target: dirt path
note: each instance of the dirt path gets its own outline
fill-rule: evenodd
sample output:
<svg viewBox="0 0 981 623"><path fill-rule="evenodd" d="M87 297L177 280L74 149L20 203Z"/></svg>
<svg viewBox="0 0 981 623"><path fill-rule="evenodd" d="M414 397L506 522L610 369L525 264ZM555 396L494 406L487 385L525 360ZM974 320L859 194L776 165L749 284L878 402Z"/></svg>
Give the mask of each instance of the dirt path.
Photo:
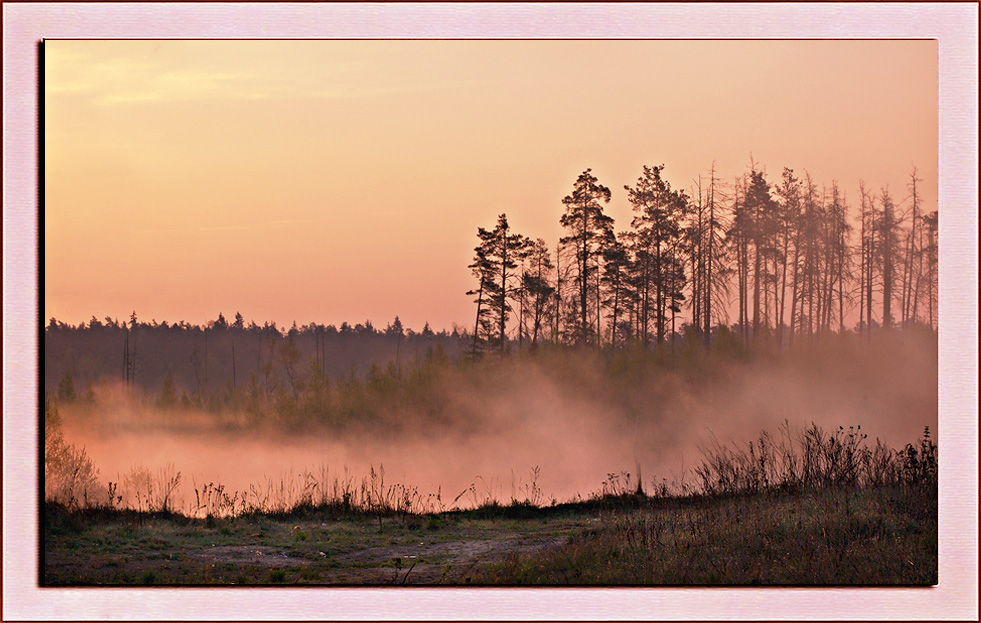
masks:
<svg viewBox="0 0 981 623"><path fill-rule="evenodd" d="M472 540L458 540L436 543L420 542L416 545L407 545L372 547L341 556L339 560L346 563L347 570L358 569L364 572L360 582L384 581L399 584L466 584L469 580L469 575L477 566L502 561L509 553L523 553L563 544L568 541L569 536L528 536L509 531L492 539ZM386 562L395 561L394 568L387 568Z"/></svg>

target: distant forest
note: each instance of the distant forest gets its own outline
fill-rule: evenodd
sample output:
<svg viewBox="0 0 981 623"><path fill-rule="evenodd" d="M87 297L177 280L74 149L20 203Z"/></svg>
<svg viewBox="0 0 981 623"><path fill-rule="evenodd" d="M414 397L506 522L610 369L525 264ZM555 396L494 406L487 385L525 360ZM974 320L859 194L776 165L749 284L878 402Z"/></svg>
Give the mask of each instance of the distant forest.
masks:
<svg viewBox="0 0 981 623"><path fill-rule="evenodd" d="M139 321L135 310L128 321L94 318L75 327L51 317L44 331L44 391L60 402L95 402L95 388L111 380L130 386L162 408L201 408L213 413L249 413L251 417L334 423L356 420L412 402L430 403L443 368L495 355L584 348L610 354L627 351L671 358L679 344L708 351L772 351L825 335L851 333L867 339L878 331L916 326L933 330L937 320L938 212L924 212L915 167L909 175L907 200L897 203L886 188L874 194L861 184L856 214L836 183L819 187L806 172L801 179L785 167L776 186L757 168L727 184L716 178L714 168L695 184L692 195L671 188L659 166L644 166L635 187L624 187L635 214L628 228L618 231L603 208L613 194L587 169L577 178L559 221L564 231L554 251L544 242L512 231L503 213L493 229L478 228L473 264L474 328L433 331L428 324L418 332L403 327L398 317L379 330L370 323L281 327L221 315L203 326Z"/></svg>
<svg viewBox="0 0 981 623"><path fill-rule="evenodd" d="M428 359L458 358L469 338L465 332L433 332L427 323L420 332L404 328L398 316L383 329L376 329L370 321L352 326L345 322L339 326L313 324L282 330L273 323L247 323L239 313L229 323L223 315L203 326L180 322L172 324L140 321L134 311L128 322L107 318L73 326L51 319L44 332L44 387L64 400L85 400L93 384L114 379L152 393L160 392L161 406L224 404L235 401L233 397L260 394L266 398L282 390L296 396L320 384L327 386L330 379L355 382L380 376L390 367L407 367Z"/></svg>

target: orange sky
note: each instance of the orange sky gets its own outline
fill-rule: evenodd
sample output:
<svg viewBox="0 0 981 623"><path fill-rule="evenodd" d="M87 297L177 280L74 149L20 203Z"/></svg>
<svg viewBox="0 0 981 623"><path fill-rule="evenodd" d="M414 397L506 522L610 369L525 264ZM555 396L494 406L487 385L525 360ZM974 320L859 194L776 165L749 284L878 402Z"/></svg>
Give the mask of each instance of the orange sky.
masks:
<svg viewBox="0 0 981 623"><path fill-rule="evenodd" d="M909 169L918 166L925 209L937 209L937 44L931 41L46 41L44 51L44 314L71 323L107 316L203 323L222 313L281 325L372 321L383 327L396 315L417 331L428 321L435 328L472 324L470 263L478 226L490 227L503 211L518 232L556 244L563 197L587 166L614 192L608 211L624 229L631 217L623 185L635 183L643 165L663 164L671 185L688 189L713 164L726 180L747 170L751 156L776 181L783 166L810 171L819 184L837 181L854 205L860 177L874 191L888 184L895 199L906 200Z"/></svg>

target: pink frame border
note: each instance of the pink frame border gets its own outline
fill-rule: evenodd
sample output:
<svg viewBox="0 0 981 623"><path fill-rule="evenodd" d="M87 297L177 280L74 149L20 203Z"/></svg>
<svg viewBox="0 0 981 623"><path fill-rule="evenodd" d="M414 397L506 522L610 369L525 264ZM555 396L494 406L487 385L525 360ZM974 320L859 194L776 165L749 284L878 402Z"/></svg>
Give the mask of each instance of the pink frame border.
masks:
<svg viewBox="0 0 981 623"><path fill-rule="evenodd" d="M977 4L604 4L488 4L446 3L398 4L3 3L3 619L349 619L831 619L978 619L978 291L978 12ZM936 38L939 42L941 257L940 314L940 443L941 449L940 586L930 589L402 589L191 589L39 589L37 585L36 463L37 303L37 42L44 37L81 38L594 38Z"/></svg>

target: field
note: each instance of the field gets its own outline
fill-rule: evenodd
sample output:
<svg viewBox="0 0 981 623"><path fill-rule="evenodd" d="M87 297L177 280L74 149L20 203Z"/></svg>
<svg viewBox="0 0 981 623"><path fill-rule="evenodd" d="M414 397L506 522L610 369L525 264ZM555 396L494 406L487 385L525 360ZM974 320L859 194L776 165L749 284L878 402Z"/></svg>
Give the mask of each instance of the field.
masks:
<svg viewBox="0 0 981 623"><path fill-rule="evenodd" d="M542 508L521 504L483 506L477 509L424 515L406 514L337 513L336 509L306 509L289 514L192 519L176 514L97 510L70 512L58 505L47 504L44 521L44 583L50 585L366 585L753 585L757 584L860 585L930 585L938 583L936 486L921 486L797 493L771 492L730 496L667 498L628 494Z"/></svg>

